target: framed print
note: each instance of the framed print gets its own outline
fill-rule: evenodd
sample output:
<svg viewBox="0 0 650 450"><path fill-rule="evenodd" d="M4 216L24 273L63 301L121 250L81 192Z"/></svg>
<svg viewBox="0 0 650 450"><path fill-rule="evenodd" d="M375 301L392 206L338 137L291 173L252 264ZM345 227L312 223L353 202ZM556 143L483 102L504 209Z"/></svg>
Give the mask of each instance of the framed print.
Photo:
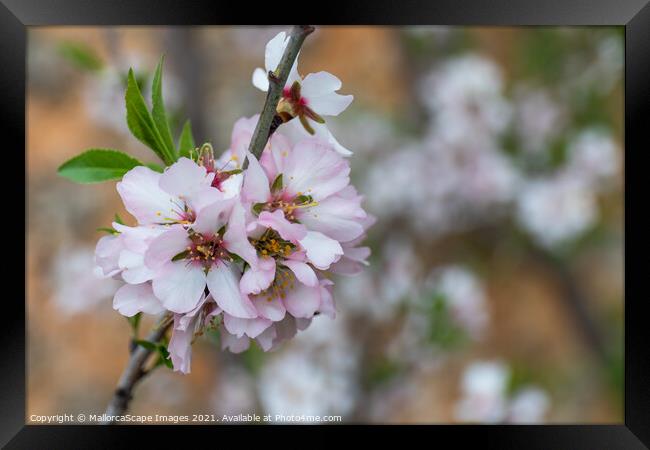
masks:
<svg viewBox="0 0 650 450"><path fill-rule="evenodd" d="M309 15L302 4L269 5L253 20L250 6L197 1L3 1L0 5L0 79L5 150L4 196L18 204L17 185L24 185L25 244L12 237L19 205L6 207L6 286L15 286L14 268L24 261L24 295L6 295L0 438L6 448L92 448L130 445L142 432L167 444L178 432L214 440L214 433L296 433L353 431L378 436L417 432L420 438L453 440L463 446L497 448L641 449L650 447L650 361L646 334L644 177L650 90L650 8L644 0L613 2L390 2L326 2Z"/></svg>

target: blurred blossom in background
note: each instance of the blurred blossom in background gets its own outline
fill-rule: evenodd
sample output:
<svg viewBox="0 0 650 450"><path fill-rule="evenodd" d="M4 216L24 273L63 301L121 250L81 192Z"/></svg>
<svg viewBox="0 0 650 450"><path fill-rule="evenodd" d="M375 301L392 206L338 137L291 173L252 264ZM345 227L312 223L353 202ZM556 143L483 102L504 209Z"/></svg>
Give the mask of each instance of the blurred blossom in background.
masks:
<svg viewBox="0 0 650 450"><path fill-rule="evenodd" d="M321 27L307 40L300 56L304 73L327 70L343 80L343 93L356 96L349 110L327 122L340 143L353 151L351 176L377 222L370 230L371 264L356 276L336 279L337 318L317 317L312 326L275 352L266 354L254 347L239 356L220 351L217 336L209 334L196 342L192 373L183 377L162 367L137 389L132 406L133 414L224 414L341 415L344 422L399 423L622 423L623 249L622 95L623 37L622 28L469 28L419 27ZM235 120L260 112L265 96L250 84L249 74L263 62L264 44L285 27L81 28L40 27L29 32L28 73L28 414L103 411L128 356L129 324L110 307L115 284L92 273L96 228L110 224L116 212L131 225L112 183L80 187L56 176L56 168L69 157L89 147L120 148L150 162L150 154L127 133L123 103L126 70L132 66L146 98L158 55L165 53L164 97L176 134L182 117L190 116L198 141L210 141L219 152L227 148Z"/></svg>

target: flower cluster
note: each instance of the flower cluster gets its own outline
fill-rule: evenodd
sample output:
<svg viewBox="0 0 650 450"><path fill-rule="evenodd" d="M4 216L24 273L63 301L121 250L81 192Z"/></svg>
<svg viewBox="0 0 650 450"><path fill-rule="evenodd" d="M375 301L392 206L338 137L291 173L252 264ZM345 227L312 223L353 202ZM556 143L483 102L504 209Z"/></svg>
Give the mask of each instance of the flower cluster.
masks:
<svg viewBox="0 0 650 450"><path fill-rule="evenodd" d="M145 166L137 166L124 175L116 187L126 209L138 221L135 227L113 222L114 233L99 240L96 250L96 261L105 276L120 278L126 283L115 294L113 307L126 317L141 313L156 314L168 311L173 314L172 333L168 348L174 369L189 373L192 341L206 329L219 328L222 347L236 353L248 348L253 338L265 352L309 326L314 316L321 314L334 318L336 310L329 273L352 274L359 272L369 254L369 248L358 246L373 220L362 208L362 198L350 183L350 166L340 153L345 153L322 124L321 115L336 115L348 106L353 97L334 93L341 85L337 78L325 72L300 77L294 67L285 96L278 106L278 115L288 111L292 114L269 140L259 160L249 153L248 149L258 117L242 118L234 126L230 147L218 158L209 143L194 149L160 173ZM267 44L266 64L269 71L277 65L288 39L281 33ZM299 134L289 128L293 118L298 118L307 133Z"/></svg>

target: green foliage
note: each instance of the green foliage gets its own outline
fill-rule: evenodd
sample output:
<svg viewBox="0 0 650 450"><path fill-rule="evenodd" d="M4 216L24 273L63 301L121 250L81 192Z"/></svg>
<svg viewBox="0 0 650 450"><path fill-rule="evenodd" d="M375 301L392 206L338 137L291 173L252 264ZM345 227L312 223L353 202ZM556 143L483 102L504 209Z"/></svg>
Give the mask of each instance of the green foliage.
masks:
<svg viewBox="0 0 650 450"><path fill-rule="evenodd" d="M96 228L96 231L106 232L106 233L114 235L120 234L116 230L111 227L98 227L100 228Z"/></svg>
<svg viewBox="0 0 650 450"><path fill-rule="evenodd" d="M158 352L159 357L154 367L164 365L169 368L173 368L172 362L169 358L169 353L166 342L156 343L151 342L146 340L134 340L133 342L138 345L152 352Z"/></svg>
<svg viewBox="0 0 650 450"><path fill-rule="evenodd" d="M173 262L185 259L189 253L189 250L185 250L173 256L172 260Z"/></svg>
<svg viewBox="0 0 650 450"><path fill-rule="evenodd" d="M152 118L160 134L166 149L173 154L175 153L175 149L170 128L165 110L162 92L162 68L164 60L164 56L161 57L155 71L152 86Z"/></svg>
<svg viewBox="0 0 650 450"><path fill-rule="evenodd" d="M163 364L167 367L171 369L173 369L173 364L169 356L169 352L166 345L164 344L159 344L157 348L159 355L158 362L157 360L156 366L163 365Z"/></svg>
<svg viewBox="0 0 650 450"><path fill-rule="evenodd" d="M279 174L275 179L272 184L271 188L271 192L275 193L281 190L283 186L283 178L282 174Z"/></svg>
<svg viewBox="0 0 650 450"><path fill-rule="evenodd" d="M59 54L80 69L93 72L101 70L104 64L92 48L85 44L80 42L75 42L67 41L59 44L58 49Z"/></svg>
<svg viewBox="0 0 650 450"><path fill-rule="evenodd" d="M166 166L172 164L178 159L178 155L188 156L195 145L189 121L185 122L176 151L164 103L162 91L162 72L164 57L161 57L154 74L152 84L152 107L150 112L140 90L145 81L137 77L131 68L127 74L125 99L127 124L134 137L154 151ZM159 173L164 172L164 167L154 163L143 163L133 157L119 151L110 149L91 149L66 162L58 168L58 173L62 176L78 183L93 183L121 179L124 174L136 166L143 165ZM83 46L67 45L66 50L67 54L75 55L89 67L100 67L92 59L89 53L83 51Z"/></svg>
<svg viewBox="0 0 650 450"><path fill-rule="evenodd" d="M304 194L296 197L295 200L298 204L304 204L313 202L313 197L310 195L304 195Z"/></svg>
<svg viewBox="0 0 650 450"><path fill-rule="evenodd" d="M127 317L127 320L131 326L132 332L133 337L137 337L140 323L142 315L142 313L138 313L131 317Z"/></svg>
<svg viewBox="0 0 650 450"><path fill-rule="evenodd" d="M86 184L121 179L123 175L133 168L143 164L139 161L126 153L111 149L91 149L67 161L58 168L58 174L74 182Z"/></svg>
<svg viewBox="0 0 650 450"><path fill-rule="evenodd" d="M429 339L431 343L438 345L444 349L454 348L465 342L467 337L461 328L457 326L451 316L445 297L439 293L435 293L431 300L429 313L430 327Z"/></svg>
<svg viewBox="0 0 650 450"><path fill-rule="evenodd" d="M145 166L157 172L161 173L165 170L160 165L153 163L146 163Z"/></svg>
<svg viewBox="0 0 650 450"><path fill-rule="evenodd" d="M613 126L613 115L607 98L595 89L586 89L573 93L574 118L574 122L577 127L582 127L598 125L608 127Z"/></svg>
<svg viewBox="0 0 650 450"><path fill-rule="evenodd" d="M134 340L134 343L150 351L155 351L157 348L157 344L154 343L146 340Z"/></svg>
<svg viewBox="0 0 650 450"><path fill-rule="evenodd" d="M604 366L606 379L610 388L611 393L617 405L621 410L623 405L624 381L625 366L624 365L624 344L620 338L613 341L617 345L612 345L607 354L607 362Z"/></svg>
<svg viewBox="0 0 650 450"><path fill-rule="evenodd" d="M565 63L569 53L569 49L562 35L553 29L547 28L540 28L536 29L531 29L520 42L520 57L516 60L521 62L520 72L525 76L535 78L539 78L543 81L553 83L560 81L564 75Z"/></svg>
<svg viewBox="0 0 650 450"><path fill-rule="evenodd" d="M369 388L374 388L391 380L400 373L401 369L398 364L391 360L386 358L379 358L378 360L372 361L365 373L364 380L364 384Z"/></svg>
<svg viewBox="0 0 650 450"><path fill-rule="evenodd" d="M252 206L252 212L257 216L261 213L265 205L265 203L257 203Z"/></svg>
<svg viewBox="0 0 650 450"><path fill-rule="evenodd" d="M196 146L194 138L192 133L191 124L189 120L187 120L183 127L179 138L178 147L180 157L185 157L190 158L190 153Z"/></svg>
<svg viewBox="0 0 650 450"><path fill-rule="evenodd" d="M132 134L144 144L154 151L155 154L167 165L171 165L176 159L176 153L173 145L169 145L169 141L162 136L168 131L168 124L165 131L166 118L163 120L165 111L161 111L162 105L162 97L158 98L154 101L156 112L156 121L149 111L136 80L132 69L130 69L128 75L127 86L125 98L127 115L127 124ZM154 80L154 84L160 84L160 75L158 81ZM158 97L158 96L152 93L152 97ZM162 134L159 127L163 127Z"/></svg>
<svg viewBox="0 0 650 450"><path fill-rule="evenodd" d="M266 358L266 355L262 349L256 345L251 345L248 350L242 353L242 358L244 365L249 372L254 375L259 373L262 368Z"/></svg>

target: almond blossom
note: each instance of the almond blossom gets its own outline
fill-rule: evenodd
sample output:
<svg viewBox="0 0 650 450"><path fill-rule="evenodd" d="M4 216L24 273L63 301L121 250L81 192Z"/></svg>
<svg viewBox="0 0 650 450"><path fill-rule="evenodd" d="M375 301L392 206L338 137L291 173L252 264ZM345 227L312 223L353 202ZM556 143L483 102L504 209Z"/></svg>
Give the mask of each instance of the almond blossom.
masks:
<svg viewBox="0 0 650 450"><path fill-rule="evenodd" d="M354 261L365 262L369 249L355 247L370 222L360 205L361 199L349 184L349 166L329 145L314 138L298 142L292 147L271 146L263 153L259 162L249 154L249 166L244 175L241 198L249 217L247 228L249 240L257 252L258 264L249 266L240 280L240 291L254 303L258 317L236 317L225 311L222 332L225 346L236 352L248 348L248 339L255 339L264 350L273 348L284 339L292 336L316 314L323 313L333 318L335 311L330 282L323 273L347 254Z"/></svg>
<svg viewBox="0 0 650 450"><path fill-rule="evenodd" d="M328 129L322 116L337 116L347 108L353 100L353 95L341 95L336 92L343 86L340 79L330 73L323 71L309 74L303 78L297 72L297 58L291 69L286 83L283 90L283 94L277 108L277 112L286 124L283 132L291 134L296 139L313 135L328 143L338 152L345 156L350 156L352 152L340 144ZM281 32L267 43L265 54L265 70L259 67L253 72L252 81L253 85L259 89L266 92L269 88L268 73L275 71L290 38L285 32ZM290 120L297 117L299 122Z"/></svg>
<svg viewBox="0 0 650 450"><path fill-rule="evenodd" d="M238 354L255 342L267 352L308 327L321 314L334 320L336 313L331 274L355 275L365 266L371 249L361 246L367 230L376 220L362 209L363 198L350 183L350 164L342 155L352 154L338 143L325 126L323 116L336 116L348 107L354 97L338 94L342 81L325 71L301 77L294 63L277 108L265 112L276 117L275 124L258 160L248 151L260 116L245 117L235 121L229 148L217 157L209 142L195 148L190 124L184 125L177 149L168 137L172 133L160 118L162 101L160 90L153 89L152 117L130 117L147 123L137 125L156 129L155 139L143 139L136 125L131 131L158 154L168 167L158 171L141 164L125 173L116 187L126 209L137 223L129 226L116 220L96 245L95 260L98 272L104 277L124 282L115 294L112 306L124 316L164 313L162 326L171 328L169 343L151 343L160 348L165 345L175 371L190 373L193 341L207 330L218 330L222 348ZM282 32L268 43L265 56L266 72L259 68L252 79L261 90L269 90L267 74L276 70L290 39ZM136 82L130 78L126 112L140 111ZM154 77L160 82L162 59ZM106 150L101 157L118 157Z"/></svg>
<svg viewBox="0 0 650 450"><path fill-rule="evenodd" d="M294 142L280 132L272 137L259 161L247 152L257 117L239 119L235 125L230 148L217 159L208 143L192 153L192 158L181 158L162 173L140 166L130 170L116 186L126 208L138 222L135 227L113 222L114 233L99 240L96 251L96 263L104 276L120 279L126 283L115 293L114 306L122 315L131 316L140 313L154 314L169 310L173 318L172 334L168 349L175 371L190 372L191 343L205 328L220 326L222 348L237 353L246 350L253 339L266 352L309 326L314 316L321 314L334 318L336 311L329 272L352 275L360 271L371 251L360 245L367 229L375 221L361 207L363 199L349 183L350 164L327 142L313 136ZM245 171L240 168L245 157L250 161Z"/></svg>
<svg viewBox="0 0 650 450"><path fill-rule="evenodd" d="M186 313L197 306L206 288L212 293L220 307L234 316L253 319L256 315L251 303L239 293L238 284L241 272L234 260L233 253L244 259L250 264L257 265L257 258L244 232L243 211L240 205L233 199L216 202L202 209L191 226L180 225L171 227L153 241L145 254L145 263L156 272L152 279L153 291L167 309L177 313Z"/></svg>

